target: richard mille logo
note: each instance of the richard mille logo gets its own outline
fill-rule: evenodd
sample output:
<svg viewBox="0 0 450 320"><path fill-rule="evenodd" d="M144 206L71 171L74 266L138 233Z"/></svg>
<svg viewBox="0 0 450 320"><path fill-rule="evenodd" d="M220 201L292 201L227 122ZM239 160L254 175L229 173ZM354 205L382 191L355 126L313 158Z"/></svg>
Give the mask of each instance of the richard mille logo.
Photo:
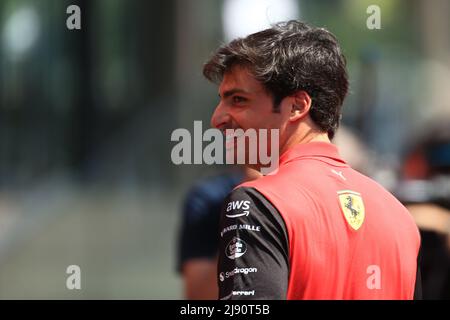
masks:
<svg viewBox="0 0 450 320"><path fill-rule="evenodd" d="M260 232L261 228L260 226L251 225L247 224L233 224L235 225L230 225L224 228L223 229L220 233L220 236L223 237L223 235L230 231L240 230L244 230L251 231Z"/></svg>

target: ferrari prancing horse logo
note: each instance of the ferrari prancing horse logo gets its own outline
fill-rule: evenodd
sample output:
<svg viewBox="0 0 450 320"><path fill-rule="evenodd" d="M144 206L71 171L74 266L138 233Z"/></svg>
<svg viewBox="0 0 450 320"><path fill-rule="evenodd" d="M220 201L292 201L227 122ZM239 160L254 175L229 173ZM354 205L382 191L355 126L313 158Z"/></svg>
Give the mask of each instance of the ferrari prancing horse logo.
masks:
<svg viewBox="0 0 450 320"><path fill-rule="evenodd" d="M364 221L365 217L365 210L363 200L361 194L353 191L347 190L338 191L338 195L340 206L345 217L348 223L354 230L358 230L362 225Z"/></svg>

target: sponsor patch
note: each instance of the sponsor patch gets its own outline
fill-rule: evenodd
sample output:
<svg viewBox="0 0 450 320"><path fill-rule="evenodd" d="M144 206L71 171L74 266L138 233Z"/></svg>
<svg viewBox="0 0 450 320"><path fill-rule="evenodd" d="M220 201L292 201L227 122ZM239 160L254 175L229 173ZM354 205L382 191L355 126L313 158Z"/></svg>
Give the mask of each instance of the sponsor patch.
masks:
<svg viewBox="0 0 450 320"><path fill-rule="evenodd" d="M223 236L223 235L230 231L239 230L245 230L259 232L261 227L259 226L252 225L246 224L233 224L235 225L230 225L224 228L223 229L220 234L222 238Z"/></svg>
<svg viewBox="0 0 450 320"><path fill-rule="evenodd" d="M246 268L237 268L237 267L231 271L225 272L221 272L219 275L219 280L222 282L229 278L229 277L233 277L236 274L242 274L246 275L250 273L255 273L259 270L258 269L254 267Z"/></svg>
<svg viewBox="0 0 450 320"><path fill-rule="evenodd" d="M348 190L338 191L338 197L341 209L347 222L355 231L359 229L362 225L365 219L365 209L363 201L361 194L353 191Z"/></svg>
<svg viewBox="0 0 450 320"><path fill-rule="evenodd" d="M250 212L249 211L251 202L248 200L242 200L240 201L232 201L227 204L226 212L226 217L233 218L235 218L243 216L248 216ZM233 211L242 210L242 212L238 212L236 213Z"/></svg>
<svg viewBox="0 0 450 320"><path fill-rule="evenodd" d="M246 253L247 249L247 246L245 242L237 237L233 237L233 238L228 244L225 249L225 253L228 258L233 260L238 258L242 256Z"/></svg>

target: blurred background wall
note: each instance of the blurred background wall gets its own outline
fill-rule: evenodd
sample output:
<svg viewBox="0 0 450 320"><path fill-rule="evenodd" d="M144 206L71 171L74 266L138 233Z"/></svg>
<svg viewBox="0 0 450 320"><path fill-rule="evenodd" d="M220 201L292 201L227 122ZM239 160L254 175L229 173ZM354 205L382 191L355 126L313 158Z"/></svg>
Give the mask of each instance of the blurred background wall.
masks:
<svg viewBox="0 0 450 320"><path fill-rule="evenodd" d="M297 18L315 25L326 27L338 37L348 61L351 89L344 108L343 124L352 129L372 152L373 177L389 188L397 181L403 154L418 134L427 130L425 123L433 118L450 115L450 2L443 0L323 0L259 1L243 0L175 0L155 1L133 0L1 0L0 9L0 298L177 299L182 297L180 278L175 271L175 253L181 203L185 192L197 178L210 175L224 169L217 166L171 164L170 153L174 143L170 141L171 132L178 127L193 131L193 120L202 120L207 125L217 102L217 89L201 77L202 64L217 46L237 35L255 31L279 17ZM66 285L66 267L73 264L80 265L82 274L82 290L67 290ZM66 7L76 3L81 9L81 30L68 30ZM369 30L366 25L368 5L377 4L381 10L381 30Z"/></svg>

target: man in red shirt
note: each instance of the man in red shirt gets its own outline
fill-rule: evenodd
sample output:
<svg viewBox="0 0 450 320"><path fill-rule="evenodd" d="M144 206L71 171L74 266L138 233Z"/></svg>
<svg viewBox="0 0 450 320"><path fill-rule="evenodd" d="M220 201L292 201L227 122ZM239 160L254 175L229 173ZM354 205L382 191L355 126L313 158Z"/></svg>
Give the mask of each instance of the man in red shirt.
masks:
<svg viewBox="0 0 450 320"><path fill-rule="evenodd" d="M220 101L212 117L211 124L218 129L275 129L279 130L279 167L277 171L258 180L240 185L230 193L223 206L220 227L220 245L218 271L219 297L223 299L411 299L418 296L417 262L420 245L419 233L413 220L406 209L389 193L374 181L350 168L341 158L336 147L330 143L339 124L341 108L348 89L348 83L345 60L335 37L325 29L312 27L298 21L290 21L231 42L219 48L203 68L204 76L219 84Z"/></svg>

